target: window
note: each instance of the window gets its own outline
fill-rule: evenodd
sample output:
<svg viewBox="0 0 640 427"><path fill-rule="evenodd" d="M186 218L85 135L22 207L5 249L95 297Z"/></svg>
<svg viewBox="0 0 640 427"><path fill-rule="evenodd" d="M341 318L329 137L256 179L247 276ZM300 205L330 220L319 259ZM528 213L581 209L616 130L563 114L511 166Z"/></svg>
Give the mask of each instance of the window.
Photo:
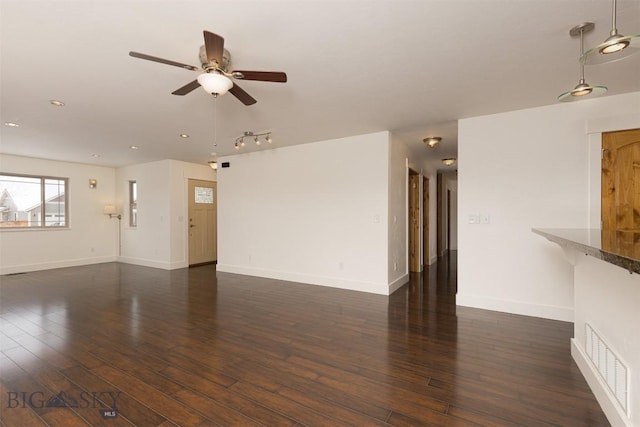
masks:
<svg viewBox="0 0 640 427"><path fill-rule="evenodd" d="M6 174L0 174L0 228L23 228L28 229L41 228L68 227L68 178L63 178Z"/></svg>
<svg viewBox="0 0 640 427"><path fill-rule="evenodd" d="M195 186L195 203L206 204L213 204L213 188Z"/></svg>
<svg viewBox="0 0 640 427"><path fill-rule="evenodd" d="M137 181L129 181L129 223L130 227L137 227Z"/></svg>

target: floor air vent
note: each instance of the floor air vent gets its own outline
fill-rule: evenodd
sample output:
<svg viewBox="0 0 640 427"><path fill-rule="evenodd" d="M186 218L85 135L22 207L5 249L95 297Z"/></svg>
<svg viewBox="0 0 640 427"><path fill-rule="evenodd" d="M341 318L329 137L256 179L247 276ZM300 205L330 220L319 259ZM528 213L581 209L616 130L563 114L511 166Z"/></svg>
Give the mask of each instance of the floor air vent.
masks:
<svg viewBox="0 0 640 427"><path fill-rule="evenodd" d="M589 324L585 322L586 334L586 352L589 358L626 414L627 412L627 396L628 372L627 368L601 337L597 334Z"/></svg>

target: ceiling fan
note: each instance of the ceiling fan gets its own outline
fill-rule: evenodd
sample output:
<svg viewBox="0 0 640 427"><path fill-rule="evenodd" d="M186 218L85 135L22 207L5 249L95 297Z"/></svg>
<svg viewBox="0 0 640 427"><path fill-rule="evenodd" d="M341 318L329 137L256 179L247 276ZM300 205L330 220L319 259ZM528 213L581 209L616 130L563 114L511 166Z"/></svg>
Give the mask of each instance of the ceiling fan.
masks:
<svg viewBox="0 0 640 427"><path fill-rule="evenodd" d="M197 79L172 92L175 95L186 95L201 86L209 93L215 96L222 95L229 92L246 105L251 105L257 102L254 98L232 81L231 79L238 79L275 82L283 83L287 81L287 75L283 72L236 70L229 71L230 65L230 54L224 47L224 38L214 33L204 30L204 44L200 49L201 68L194 66L152 56L130 50L129 55L133 57L175 66L193 71L204 71Z"/></svg>

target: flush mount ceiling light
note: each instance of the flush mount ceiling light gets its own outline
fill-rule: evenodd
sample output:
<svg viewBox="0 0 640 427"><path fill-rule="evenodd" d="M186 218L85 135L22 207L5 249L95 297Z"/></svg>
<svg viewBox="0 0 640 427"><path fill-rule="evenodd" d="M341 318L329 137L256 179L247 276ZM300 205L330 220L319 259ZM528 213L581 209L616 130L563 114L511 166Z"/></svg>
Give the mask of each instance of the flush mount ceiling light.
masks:
<svg viewBox="0 0 640 427"><path fill-rule="evenodd" d="M65 106L65 103L61 101L57 100L49 100L49 103L54 106L59 107Z"/></svg>
<svg viewBox="0 0 640 427"><path fill-rule="evenodd" d="M264 136L264 141L271 145L273 141L271 137L271 132L255 133L251 131L245 131L242 135L237 138L233 147L237 150L245 146L244 138L252 138L257 146L261 145L261 140L258 138Z"/></svg>
<svg viewBox="0 0 640 427"><path fill-rule="evenodd" d="M578 84L570 91L565 92L558 97L559 102L567 102L576 101L582 99L588 95L592 98L604 94L607 90L607 88L603 86L592 86L586 83L584 75L584 63L580 61L580 79ZM573 27L569 32L570 36L573 37L580 36L580 52L583 53L583 39L584 33L593 30L595 26L595 24L591 22L586 22Z"/></svg>
<svg viewBox="0 0 640 427"><path fill-rule="evenodd" d="M139 148L139 147L134 145L131 145L128 147L132 150L138 150Z"/></svg>
<svg viewBox="0 0 640 427"><path fill-rule="evenodd" d="M442 139L441 137L428 137L423 139L423 142L432 148L438 145Z"/></svg>
<svg viewBox="0 0 640 427"><path fill-rule="evenodd" d="M615 61L622 59L640 52L640 34L626 36L619 34L616 26L617 4L616 0L612 0L612 26L609 37L605 41L598 45L581 54L580 61L586 65L596 65Z"/></svg>
<svg viewBox="0 0 640 427"><path fill-rule="evenodd" d="M5 122L4 125L8 127L19 127L20 125L18 123L12 122Z"/></svg>
<svg viewBox="0 0 640 427"><path fill-rule="evenodd" d="M178 135L180 136L180 137L185 139L191 137L188 134L182 133Z"/></svg>
<svg viewBox="0 0 640 427"><path fill-rule="evenodd" d="M200 74L197 78L198 82L206 92L215 96L223 95L229 91L233 87L234 83L227 77L215 71L211 72L207 71L206 73Z"/></svg>
<svg viewBox="0 0 640 427"><path fill-rule="evenodd" d="M456 163L456 159L454 158L446 158L441 161L447 166L451 166L455 164Z"/></svg>
<svg viewBox="0 0 640 427"><path fill-rule="evenodd" d="M209 160L208 165L212 168L210 169L217 170L217 161L210 161Z"/></svg>

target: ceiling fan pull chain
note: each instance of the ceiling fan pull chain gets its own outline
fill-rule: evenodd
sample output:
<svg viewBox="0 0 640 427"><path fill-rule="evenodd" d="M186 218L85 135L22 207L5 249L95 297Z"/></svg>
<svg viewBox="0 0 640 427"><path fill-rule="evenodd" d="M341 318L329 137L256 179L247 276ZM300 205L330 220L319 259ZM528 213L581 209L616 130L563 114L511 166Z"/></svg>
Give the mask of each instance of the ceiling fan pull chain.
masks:
<svg viewBox="0 0 640 427"><path fill-rule="evenodd" d="M217 146L217 120L217 107L218 99L219 98L215 97L214 102L214 146L218 147Z"/></svg>

